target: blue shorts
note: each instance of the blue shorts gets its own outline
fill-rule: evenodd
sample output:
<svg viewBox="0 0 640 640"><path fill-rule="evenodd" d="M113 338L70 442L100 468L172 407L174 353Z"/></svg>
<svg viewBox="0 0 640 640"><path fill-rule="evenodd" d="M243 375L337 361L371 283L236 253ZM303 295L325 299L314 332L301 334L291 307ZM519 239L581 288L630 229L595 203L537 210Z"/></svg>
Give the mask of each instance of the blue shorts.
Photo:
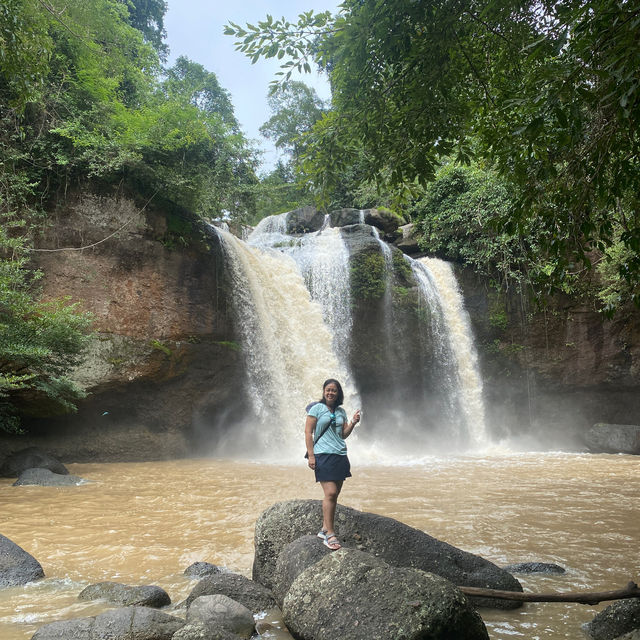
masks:
<svg viewBox="0 0 640 640"><path fill-rule="evenodd" d="M316 462L315 473L316 482L330 481L333 482L341 482L346 478L352 475L350 471L350 463L347 455L331 454L316 454L315 457Z"/></svg>

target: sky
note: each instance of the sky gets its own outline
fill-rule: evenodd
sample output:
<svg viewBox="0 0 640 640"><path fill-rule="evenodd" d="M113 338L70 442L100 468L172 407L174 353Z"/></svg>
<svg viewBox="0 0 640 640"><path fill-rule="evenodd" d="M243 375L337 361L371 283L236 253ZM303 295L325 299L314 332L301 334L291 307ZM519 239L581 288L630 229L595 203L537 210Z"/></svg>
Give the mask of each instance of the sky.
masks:
<svg viewBox="0 0 640 640"><path fill-rule="evenodd" d="M165 17L166 41L170 49L169 64L173 63L181 54L202 65L208 70L215 73L221 85L230 92L236 116L246 136L255 141L257 146L265 151L263 158L263 169L268 169L276 164L279 155L274 146L260 135L259 129L272 115L267 104L269 82L273 80L281 62L274 59L260 60L253 65L245 55L234 49L235 37L223 35L223 26L230 21L243 26L247 22L255 24L270 14L276 19L283 17L296 23L298 14L312 9L317 12L328 10L335 14L340 0L233 0L229 1L213 0L168 0L168 9ZM325 77L314 71L297 78L314 87L319 96L326 101L330 96L330 90Z"/></svg>

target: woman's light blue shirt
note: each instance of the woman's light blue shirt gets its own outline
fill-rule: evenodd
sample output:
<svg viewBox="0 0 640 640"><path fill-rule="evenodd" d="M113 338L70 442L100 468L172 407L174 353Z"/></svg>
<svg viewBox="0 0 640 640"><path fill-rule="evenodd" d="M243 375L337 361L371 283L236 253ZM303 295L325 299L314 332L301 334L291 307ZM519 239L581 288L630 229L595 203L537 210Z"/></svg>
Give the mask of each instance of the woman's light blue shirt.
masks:
<svg viewBox="0 0 640 640"><path fill-rule="evenodd" d="M329 426L314 446L314 454L330 454L347 455L347 450L345 442L342 436L344 424L347 422L347 416L345 411L342 407L338 407L335 411L335 426ZM322 432L327 424L329 423L333 414L329 408L320 401L308 410L308 415L317 418L314 435Z"/></svg>

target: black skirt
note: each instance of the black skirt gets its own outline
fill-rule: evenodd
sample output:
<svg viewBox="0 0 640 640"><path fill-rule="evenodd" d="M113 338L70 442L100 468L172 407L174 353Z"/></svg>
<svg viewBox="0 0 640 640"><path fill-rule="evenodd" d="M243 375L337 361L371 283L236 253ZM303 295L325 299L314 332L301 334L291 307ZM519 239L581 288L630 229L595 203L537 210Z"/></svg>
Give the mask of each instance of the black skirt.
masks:
<svg viewBox="0 0 640 640"><path fill-rule="evenodd" d="M315 457L316 464L315 471L316 482L330 481L331 482L341 482L346 478L352 475L350 471L350 463L347 455L331 454L316 454Z"/></svg>

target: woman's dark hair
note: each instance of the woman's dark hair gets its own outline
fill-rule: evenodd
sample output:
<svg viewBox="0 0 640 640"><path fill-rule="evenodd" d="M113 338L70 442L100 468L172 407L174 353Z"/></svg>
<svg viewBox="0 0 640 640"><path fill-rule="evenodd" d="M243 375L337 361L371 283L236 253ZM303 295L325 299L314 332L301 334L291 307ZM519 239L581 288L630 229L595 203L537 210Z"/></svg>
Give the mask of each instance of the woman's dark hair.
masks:
<svg viewBox="0 0 640 640"><path fill-rule="evenodd" d="M335 379L327 379L323 384L323 393L322 397L319 402L326 404L324 396L324 391L328 385L332 383L336 385L338 391L336 399L336 408L342 405L344 401L344 393L340 383Z"/></svg>

